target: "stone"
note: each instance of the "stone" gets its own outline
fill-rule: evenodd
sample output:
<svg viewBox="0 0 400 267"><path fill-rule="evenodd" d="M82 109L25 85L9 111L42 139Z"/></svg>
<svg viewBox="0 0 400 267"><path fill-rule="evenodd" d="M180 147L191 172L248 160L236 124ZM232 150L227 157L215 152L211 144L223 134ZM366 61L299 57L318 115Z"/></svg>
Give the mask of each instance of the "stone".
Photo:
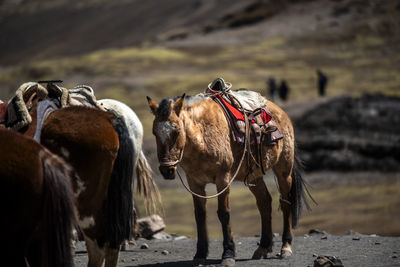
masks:
<svg viewBox="0 0 400 267"><path fill-rule="evenodd" d="M318 229L310 229L308 233L310 235L323 235L327 233L324 231L322 231Z"/></svg>
<svg viewBox="0 0 400 267"><path fill-rule="evenodd" d="M185 236L176 236L178 237L174 237L174 239L175 241L187 239L187 237Z"/></svg>
<svg viewBox="0 0 400 267"><path fill-rule="evenodd" d="M138 234L139 236L148 239L152 239L153 235L164 230L166 226L163 219L159 215L155 214L152 215L147 217L141 218L140 217L137 221L138 229L137 227Z"/></svg>
<svg viewBox="0 0 400 267"><path fill-rule="evenodd" d="M161 253L164 255L168 255L169 253L169 251L165 250L164 249Z"/></svg>
<svg viewBox="0 0 400 267"><path fill-rule="evenodd" d="M140 248L143 249L148 249L149 247L147 243L143 243Z"/></svg>
<svg viewBox="0 0 400 267"><path fill-rule="evenodd" d="M328 256L320 255L314 261L314 267L344 267L342 261L336 257L334 256Z"/></svg>

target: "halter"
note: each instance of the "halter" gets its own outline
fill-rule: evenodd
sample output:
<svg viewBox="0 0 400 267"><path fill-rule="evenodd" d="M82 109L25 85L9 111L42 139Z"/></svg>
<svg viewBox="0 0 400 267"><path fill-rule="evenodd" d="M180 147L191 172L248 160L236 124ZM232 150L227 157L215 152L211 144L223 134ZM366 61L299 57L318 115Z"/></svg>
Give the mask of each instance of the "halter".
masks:
<svg viewBox="0 0 400 267"><path fill-rule="evenodd" d="M182 148L180 152L180 156L179 156L178 160L174 161L164 161L159 163L160 166L169 167L174 166L174 167L181 162L182 158L183 158L183 154L184 148Z"/></svg>

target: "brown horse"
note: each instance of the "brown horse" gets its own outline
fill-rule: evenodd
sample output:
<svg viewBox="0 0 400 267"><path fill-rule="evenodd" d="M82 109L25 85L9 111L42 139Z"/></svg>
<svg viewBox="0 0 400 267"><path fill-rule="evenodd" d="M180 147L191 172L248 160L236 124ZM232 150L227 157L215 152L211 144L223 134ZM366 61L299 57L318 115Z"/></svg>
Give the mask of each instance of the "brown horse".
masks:
<svg viewBox="0 0 400 267"><path fill-rule="evenodd" d="M82 181L84 187L77 200L77 206L79 214L78 223L84 235L89 256L88 267L101 266L105 260L105 267L117 266L119 250L122 241L130 239L134 223L133 194L132 189L133 185L134 147L125 123L122 118L115 113L83 106L72 106L53 111L45 120L41 129L40 142L54 153L61 156L74 167ZM34 83L23 85L19 91L22 96L10 103L17 103L20 110L28 111L30 116L25 121L29 124L24 123L18 130L29 136L33 136L36 132L37 114L39 104L44 98L34 91L41 86ZM150 175L138 175L139 182L143 186L154 182ZM151 189L157 189L151 185L146 187L150 190L143 191L145 197L152 193ZM145 171L139 159L136 171L140 173ZM44 92L43 87L37 92ZM22 117L19 112L16 117Z"/></svg>
<svg viewBox="0 0 400 267"><path fill-rule="evenodd" d="M210 97L206 95L200 95L189 97L183 97L165 99L158 103L148 97L148 102L151 110L155 117L153 125L153 133L156 137L158 157L160 164L159 170L165 179L174 179L178 163L185 172L190 189L200 197L193 194L193 198L198 237L197 248L194 260L201 263L205 261L208 254L208 242L206 222L206 199L200 196L205 195L205 186L209 183L216 184L217 191L221 193L218 197L218 217L222 225L223 239L222 265L231 265L235 264L235 244L231 234L229 196L229 187L232 177L240 165L236 181L245 181L250 184L249 188L255 197L261 217L261 238L259 246L253 255L253 259L267 258L267 253L272 252L271 197L263 180L263 174L261 168L249 169L248 164L240 164L243 156L243 145L234 142L228 122L220 106ZM294 131L291 121L285 112L272 102L268 102L267 106L276 122L283 136L275 145L265 146L262 161L265 170L272 168L277 178L281 195L280 203L283 214L283 220L284 228L282 238L281 258L291 256L292 230L297 224L304 198L304 182L299 171L299 166L295 153ZM246 155L245 161L248 162L250 156ZM253 147L253 155L256 155Z"/></svg>
<svg viewBox="0 0 400 267"><path fill-rule="evenodd" d="M41 143L55 153L65 158L77 171L82 180L85 188L78 198L79 225L84 235L89 256L88 266L101 266L105 259L105 266L116 266L118 261L119 249L122 242L130 239L133 225L133 202L132 183L133 167L132 158L133 154L132 145L125 124L113 114L90 108L77 106L57 110L50 114L43 126L41 136Z"/></svg>
<svg viewBox="0 0 400 267"><path fill-rule="evenodd" d="M0 128L0 206L1 214L0 226L1 246L0 253L2 266L49 266L61 266L68 267L73 266L70 243L72 230L76 222L73 192L71 182L77 187L78 178L72 168L61 158L51 153L41 145L31 139L16 132Z"/></svg>

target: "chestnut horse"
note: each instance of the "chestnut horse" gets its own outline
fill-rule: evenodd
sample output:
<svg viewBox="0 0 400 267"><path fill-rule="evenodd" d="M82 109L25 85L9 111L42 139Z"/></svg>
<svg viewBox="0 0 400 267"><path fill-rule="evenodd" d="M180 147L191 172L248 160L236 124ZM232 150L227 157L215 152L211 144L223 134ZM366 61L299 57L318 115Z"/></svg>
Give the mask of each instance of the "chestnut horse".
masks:
<svg viewBox="0 0 400 267"><path fill-rule="evenodd" d="M62 157L74 167L82 181L84 188L77 200L77 206L79 214L78 223L85 239L89 257L88 266L93 267L102 265L105 260L105 267L115 267L118 261L119 249L122 242L130 239L134 223L133 194L134 146L123 118L115 112L108 112L85 106L72 106L55 110L44 121L40 133L40 143L47 147L52 152ZM20 126L19 131L29 136L35 135L39 103L46 97L45 89L36 83L28 83L21 86L15 99L9 102L18 105L19 109L25 112L14 117L28 117L23 115L29 113L29 117L23 120L24 126ZM154 183L151 176L139 174L138 179L143 184ZM145 198L157 187L149 185L149 190L143 192ZM142 165L137 163L137 172L142 172ZM58 97L53 92L51 97Z"/></svg>
<svg viewBox="0 0 400 267"><path fill-rule="evenodd" d="M0 252L2 266L38 266L59 266L68 267L73 266L70 243L72 230L76 222L73 191L71 183L77 186L78 178L73 169L63 160L46 149L35 141L16 132L5 129L0 129L0 208L2 216L0 222L1 248Z"/></svg>
<svg viewBox="0 0 400 267"><path fill-rule="evenodd" d="M131 230L133 226L133 200L132 185L133 165L132 160L133 154L132 145L124 122L113 114L83 106L74 106L53 111L44 122L41 132L41 143L51 151L61 156L75 168L83 183L84 189L80 194L77 201L77 205L79 213L79 225L84 235L89 256L88 266L101 266L105 259L105 267L117 265L120 246L124 240L130 240Z"/></svg>
<svg viewBox="0 0 400 267"><path fill-rule="evenodd" d="M255 197L261 217L261 238L259 246L253 255L253 259L267 258L267 253L272 252L271 197L263 180L263 175L261 168L249 169L247 164L241 164L244 148L233 140L228 122L221 107L210 97L206 95L200 95L189 97L183 97L165 99L158 103L148 97L149 106L155 117L153 124L153 133L156 137L158 157L160 164L159 170L165 179L174 179L178 163L185 172L190 189L193 195L194 209L198 235L197 250L194 259L196 263L204 263L208 253L208 240L206 222L206 199L199 196L204 196L206 184L211 183L215 184L218 192L218 217L222 225L223 241L222 265L235 265L235 245L231 233L229 195L229 187L232 177L240 165L235 181L245 181L250 184L249 188ZM281 195L280 203L283 214L283 223L284 227L282 239L281 257L289 257L292 253L291 247L292 241L292 228L297 225L303 201L306 201L304 192L305 185L300 173L300 166L295 154L294 130L288 115L274 103L268 101L267 107L275 120L283 138L277 141L275 145L265 146L262 162L265 171L272 168L277 178ZM245 163L250 156L246 154ZM244 89L242 92L251 92ZM256 151L252 148L254 156ZM261 97L258 93L252 92ZM239 96L240 91L236 91Z"/></svg>

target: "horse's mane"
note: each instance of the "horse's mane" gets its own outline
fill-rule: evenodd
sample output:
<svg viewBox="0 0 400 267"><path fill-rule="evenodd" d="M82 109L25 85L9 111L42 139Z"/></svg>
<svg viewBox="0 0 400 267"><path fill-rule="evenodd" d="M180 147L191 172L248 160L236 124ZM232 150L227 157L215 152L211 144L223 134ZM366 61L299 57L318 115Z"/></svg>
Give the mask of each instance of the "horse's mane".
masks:
<svg viewBox="0 0 400 267"><path fill-rule="evenodd" d="M163 99L159 104L159 106L157 110L157 115L163 117L168 117L171 111L170 103L179 99L181 97L179 96L176 97L168 98ZM187 106L191 106L198 102L207 98L209 96L203 93L201 93L193 96L185 96L184 101L184 105Z"/></svg>

